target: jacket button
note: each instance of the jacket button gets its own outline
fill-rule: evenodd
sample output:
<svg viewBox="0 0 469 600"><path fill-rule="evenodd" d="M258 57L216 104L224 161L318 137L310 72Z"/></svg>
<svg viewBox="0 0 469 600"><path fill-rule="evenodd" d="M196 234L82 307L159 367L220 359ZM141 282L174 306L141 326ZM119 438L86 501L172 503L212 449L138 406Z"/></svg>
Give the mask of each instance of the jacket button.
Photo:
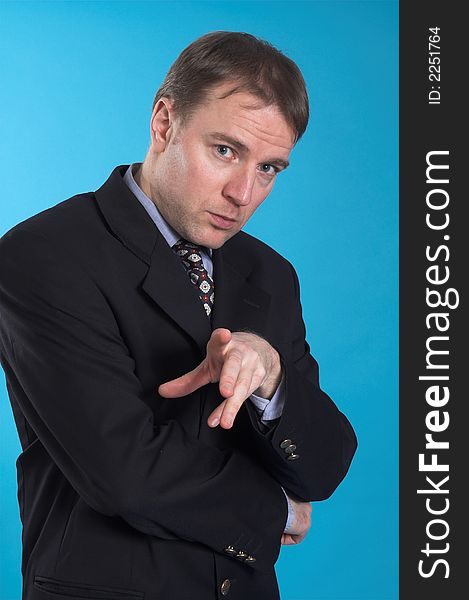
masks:
<svg viewBox="0 0 469 600"><path fill-rule="evenodd" d="M280 448L284 449L285 448L292 444L292 440L288 439L284 439L280 444Z"/></svg>
<svg viewBox="0 0 469 600"><path fill-rule="evenodd" d="M222 583L220 589L221 594L224 596L228 595L231 586L231 582L229 579L225 579Z"/></svg>
<svg viewBox="0 0 469 600"><path fill-rule="evenodd" d="M237 553L233 546L230 545L224 549L224 552L228 554L228 555L235 556Z"/></svg>
<svg viewBox="0 0 469 600"><path fill-rule="evenodd" d="M244 551L241 550L240 552L239 550L236 556L237 559L245 561L244 560L248 557L248 553Z"/></svg>
<svg viewBox="0 0 469 600"><path fill-rule="evenodd" d="M296 445L292 444L290 444L290 445L285 448L284 447L284 452L290 454L292 454L296 449L297 448Z"/></svg>
<svg viewBox="0 0 469 600"><path fill-rule="evenodd" d="M287 460L294 461L292 460L296 460L301 456L298 454L290 454L287 456Z"/></svg>
<svg viewBox="0 0 469 600"><path fill-rule="evenodd" d="M245 563L250 564L256 562L256 558L253 558L255 557L249 555L245 560Z"/></svg>

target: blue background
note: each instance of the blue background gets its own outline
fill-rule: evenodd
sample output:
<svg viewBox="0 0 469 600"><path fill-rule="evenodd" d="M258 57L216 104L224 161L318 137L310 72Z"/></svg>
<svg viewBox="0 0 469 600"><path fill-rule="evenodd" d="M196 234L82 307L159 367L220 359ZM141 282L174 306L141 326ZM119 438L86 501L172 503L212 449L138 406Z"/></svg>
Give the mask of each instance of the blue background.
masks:
<svg viewBox="0 0 469 600"><path fill-rule="evenodd" d="M149 141L148 126L153 96L170 64L187 44L205 32L218 29L244 30L269 40L299 63L309 86L312 117L306 134L292 153L292 165L279 179L273 192L244 229L266 241L293 262L299 274L308 339L321 368L321 384L350 419L359 437L359 449L348 476L330 500L313 505L313 525L303 544L283 547L276 567L283 600L395 600L398 595L398 439L397 364L398 70L398 2L198 2L57 2L0 4L0 120L1 234L15 224L73 194L99 187L115 165L143 160ZM16 495L15 459L21 451L4 383L0 378L0 600L18 600L21 596L20 557L21 532Z"/></svg>

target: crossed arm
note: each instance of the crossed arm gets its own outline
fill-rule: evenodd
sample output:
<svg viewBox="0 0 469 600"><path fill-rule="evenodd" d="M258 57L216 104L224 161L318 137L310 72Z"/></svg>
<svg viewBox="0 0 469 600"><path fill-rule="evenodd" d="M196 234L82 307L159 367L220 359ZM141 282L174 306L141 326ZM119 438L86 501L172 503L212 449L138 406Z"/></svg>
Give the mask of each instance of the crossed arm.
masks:
<svg viewBox="0 0 469 600"><path fill-rule="evenodd" d="M254 393L267 399L272 398L282 378L282 368L279 354L266 340L255 334L244 332L233 332L222 327L214 330L208 343L206 357L195 369L177 378L159 386L158 391L161 396L169 398L185 396L210 383L219 382L220 395L225 398L208 418L208 426L213 427L220 426L226 429L231 428L238 412L245 401ZM287 545L297 544L303 540L311 526L311 503L295 501L287 496L289 504L289 515L292 511L293 521L287 532L282 534L282 544Z"/></svg>

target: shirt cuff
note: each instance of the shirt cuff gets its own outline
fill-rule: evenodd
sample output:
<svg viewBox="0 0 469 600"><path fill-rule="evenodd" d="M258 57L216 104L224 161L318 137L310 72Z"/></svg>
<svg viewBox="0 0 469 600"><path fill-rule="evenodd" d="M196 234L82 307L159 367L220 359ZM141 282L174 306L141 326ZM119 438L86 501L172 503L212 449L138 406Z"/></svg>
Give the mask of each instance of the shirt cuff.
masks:
<svg viewBox="0 0 469 600"><path fill-rule="evenodd" d="M283 371L281 380L274 394L270 400L252 393L249 398L256 408L259 413L261 418L261 422L274 420L280 417L283 411L285 400L285 376Z"/></svg>
<svg viewBox="0 0 469 600"><path fill-rule="evenodd" d="M283 487L282 486L282 491L283 491L287 500L288 506L288 514L286 523L284 531L284 533L289 533L290 530L293 524L294 518L294 511L293 506L290 500Z"/></svg>

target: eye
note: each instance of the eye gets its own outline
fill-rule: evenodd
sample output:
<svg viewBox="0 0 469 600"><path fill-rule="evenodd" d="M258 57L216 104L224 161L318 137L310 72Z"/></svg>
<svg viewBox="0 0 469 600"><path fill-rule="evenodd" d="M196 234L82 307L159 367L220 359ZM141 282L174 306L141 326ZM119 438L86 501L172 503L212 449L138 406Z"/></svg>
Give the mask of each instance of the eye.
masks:
<svg viewBox="0 0 469 600"><path fill-rule="evenodd" d="M278 168L268 163L265 163L260 165L260 170L262 173L273 177L274 176L279 172Z"/></svg>
<svg viewBox="0 0 469 600"><path fill-rule="evenodd" d="M229 147L225 145L216 145L216 150L219 155L225 158L229 158L233 156L233 150Z"/></svg>

